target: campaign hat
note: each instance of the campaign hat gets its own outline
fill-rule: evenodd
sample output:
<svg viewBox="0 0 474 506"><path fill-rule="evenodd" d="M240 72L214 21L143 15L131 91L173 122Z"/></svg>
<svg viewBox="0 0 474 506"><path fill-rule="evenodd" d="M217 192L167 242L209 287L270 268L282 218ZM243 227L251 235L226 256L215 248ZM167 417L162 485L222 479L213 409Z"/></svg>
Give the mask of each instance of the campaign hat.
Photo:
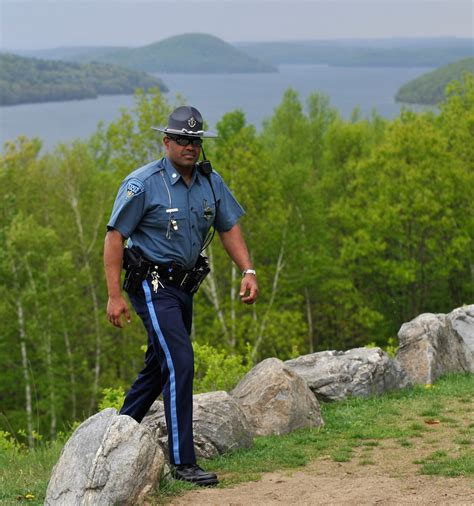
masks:
<svg viewBox="0 0 474 506"><path fill-rule="evenodd" d="M152 129L162 132L166 134L195 137L217 137L216 133L203 130L203 119L201 113L196 108L189 106L180 106L171 113L168 118L168 125L165 127L152 127Z"/></svg>

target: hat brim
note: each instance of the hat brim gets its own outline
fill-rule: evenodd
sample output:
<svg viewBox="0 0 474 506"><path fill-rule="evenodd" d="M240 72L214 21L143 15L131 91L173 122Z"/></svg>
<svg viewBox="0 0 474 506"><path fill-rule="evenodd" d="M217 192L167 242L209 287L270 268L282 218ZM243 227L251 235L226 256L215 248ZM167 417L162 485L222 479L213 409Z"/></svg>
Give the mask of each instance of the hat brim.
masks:
<svg viewBox="0 0 474 506"><path fill-rule="evenodd" d="M215 132L201 130L197 131L191 131L184 129L179 130L175 129L171 129L166 127L150 127L154 130L167 134L195 137L214 138L219 136Z"/></svg>

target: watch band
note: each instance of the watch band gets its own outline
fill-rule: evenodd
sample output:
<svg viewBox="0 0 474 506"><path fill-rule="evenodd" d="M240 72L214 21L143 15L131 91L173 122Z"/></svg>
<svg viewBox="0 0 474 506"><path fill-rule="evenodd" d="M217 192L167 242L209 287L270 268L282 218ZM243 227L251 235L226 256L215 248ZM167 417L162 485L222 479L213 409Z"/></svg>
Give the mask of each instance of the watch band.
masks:
<svg viewBox="0 0 474 506"><path fill-rule="evenodd" d="M255 276L256 276L256 271L253 269L244 269L246 270L242 271L242 276L245 276L247 274L251 274Z"/></svg>

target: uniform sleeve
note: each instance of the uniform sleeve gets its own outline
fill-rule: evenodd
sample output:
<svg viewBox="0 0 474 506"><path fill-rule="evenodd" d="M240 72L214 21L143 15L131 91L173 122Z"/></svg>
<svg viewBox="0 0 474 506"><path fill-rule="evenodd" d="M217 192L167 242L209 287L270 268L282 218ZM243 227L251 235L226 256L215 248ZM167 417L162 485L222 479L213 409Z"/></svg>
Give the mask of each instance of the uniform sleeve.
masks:
<svg viewBox="0 0 474 506"><path fill-rule="evenodd" d="M218 176L218 186L220 194L218 198L218 208L216 212L215 227L218 232L225 232L231 229L245 213L244 210L220 176Z"/></svg>
<svg viewBox="0 0 474 506"><path fill-rule="evenodd" d="M118 230L124 238L129 238L145 213L145 209L146 193L144 183L138 179L132 178L124 180L118 192L113 208L111 216L107 225L108 230L113 229Z"/></svg>

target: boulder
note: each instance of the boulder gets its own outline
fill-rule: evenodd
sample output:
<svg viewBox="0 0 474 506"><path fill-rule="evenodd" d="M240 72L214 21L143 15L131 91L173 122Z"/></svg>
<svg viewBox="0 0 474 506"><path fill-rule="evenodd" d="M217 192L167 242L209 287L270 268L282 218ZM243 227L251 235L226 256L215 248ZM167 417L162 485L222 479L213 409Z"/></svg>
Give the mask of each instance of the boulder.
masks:
<svg viewBox="0 0 474 506"><path fill-rule="evenodd" d="M431 384L443 374L454 372L474 372L474 355L454 326L461 327L465 324L464 314L451 315L426 313L420 315L411 321L402 325L398 334L399 346L397 357L413 383L424 384Z"/></svg>
<svg viewBox="0 0 474 506"><path fill-rule="evenodd" d="M251 446L253 441L250 428L243 412L238 404L227 392L219 391L193 395L193 426L195 451L198 458L211 458L231 450ZM168 448L167 433L163 402L156 401L141 424L151 429L163 447Z"/></svg>
<svg viewBox="0 0 474 506"><path fill-rule="evenodd" d="M474 304L457 308L447 315L447 316L453 328L465 342L470 351L474 353Z"/></svg>
<svg viewBox="0 0 474 506"><path fill-rule="evenodd" d="M163 452L154 439L150 430L142 426L129 416L117 414L116 409L108 408L84 421L72 435L66 444L52 473L46 494L45 504L66 506L73 505L135 505L143 502L146 495L152 491L158 482L164 463Z"/></svg>
<svg viewBox="0 0 474 506"><path fill-rule="evenodd" d="M273 358L268 358L257 365L243 378L232 392L233 396L241 406L249 422L254 435L284 434L299 428L312 427L320 427L323 423L320 412L319 403L302 378L280 360Z"/></svg>
<svg viewBox="0 0 474 506"><path fill-rule="evenodd" d="M378 347L373 348L357 348L346 351L324 351L302 356L284 363L302 377L319 400L324 401L337 401L352 397L365 397L382 394L387 391L404 388L409 385L409 380L399 363Z"/></svg>

